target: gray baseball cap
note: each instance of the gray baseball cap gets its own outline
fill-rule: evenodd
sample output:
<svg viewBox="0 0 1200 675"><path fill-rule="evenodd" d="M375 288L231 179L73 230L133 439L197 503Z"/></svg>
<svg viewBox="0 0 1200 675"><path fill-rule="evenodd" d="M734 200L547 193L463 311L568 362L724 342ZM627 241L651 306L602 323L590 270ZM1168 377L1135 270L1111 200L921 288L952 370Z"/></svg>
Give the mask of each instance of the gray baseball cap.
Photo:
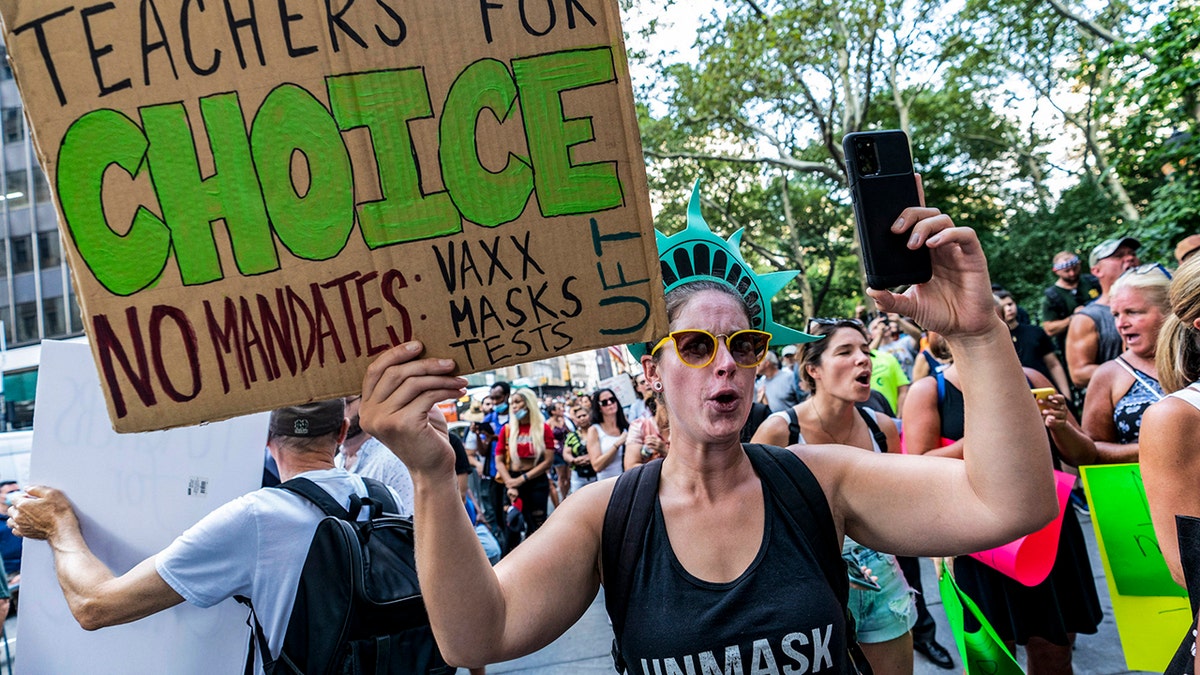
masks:
<svg viewBox="0 0 1200 675"><path fill-rule="evenodd" d="M1122 246L1126 246L1136 251L1140 246L1140 241L1128 236L1109 239L1104 241L1095 247L1091 252L1089 258L1089 267L1095 267L1100 260L1111 256Z"/></svg>

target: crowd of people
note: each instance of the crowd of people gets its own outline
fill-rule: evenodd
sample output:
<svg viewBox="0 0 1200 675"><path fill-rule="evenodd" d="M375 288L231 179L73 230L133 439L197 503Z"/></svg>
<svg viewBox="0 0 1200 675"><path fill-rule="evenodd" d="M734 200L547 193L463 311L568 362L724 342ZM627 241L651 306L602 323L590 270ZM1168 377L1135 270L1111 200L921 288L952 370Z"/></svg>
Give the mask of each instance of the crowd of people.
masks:
<svg viewBox="0 0 1200 675"><path fill-rule="evenodd" d="M999 284L991 286L994 311L1005 327L1029 388L1055 391L1038 402L1056 468L1071 472L1081 465L1138 461L1142 418L1155 402L1185 419L1196 410L1180 397L1166 397L1156 360L1162 327L1173 311L1169 295L1174 273L1162 264L1141 264L1136 238L1119 236L1093 248L1086 273L1077 254L1060 251L1051 261L1055 282L1044 291L1040 326ZM751 410L740 438L772 445L848 446L875 453L899 453L964 458L965 408L963 384L950 340L895 311L868 316L861 312L857 318L812 319L807 332L823 340L766 350L756 364ZM1070 673L1075 634L1096 632L1103 615L1077 513L1089 512L1080 491L1064 516L1055 565L1045 581L1030 588L967 556L956 557L952 573L1009 647L1024 646L1031 673ZM563 459L552 467L572 472L571 490L560 490L559 499L591 482L666 456L672 446L671 417L643 373L633 374L637 398L623 409L611 389L542 401L543 409L568 408L567 434L554 447ZM917 559L872 549L847 536L842 546L846 563L871 569L878 588L851 584L849 600L863 651L878 673L911 673L914 650L941 667L954 668L954 659L936 637L936 626L924 603ZM1172 461L1183 461L1180 434L1164 433ZM1184 321L1175 319L1176 342L1195 345ZM1178 263L1200 248L1200 238L1182 241ZM1155 511L1158 526L1173 537L1174 518ZM1177 484L1170 499L1191 504L1191 491ZM483 448L496 431L484 428L470 447ZM1193 371L1171 384L1177 390L1197 378ZM495 389L492 408L504 400ZM510 534L509 547L522 541ZM1166 481L1152 472L1149 480Z"/></svg>
<svg viewBox="0 0 1200 675"><path fill-rule="evenodd" d="M405 343L381 355L367 371L361 396L277 410L271 420L264 485L305 475L344 505L366 495L365 477L385 483L400 514L414 516L418 570L434 635L447 661L474 671L542 648L576 622L602 585L623 591L609 607L616 637L613 658L633 672L705 672L721 658L802 664L826 662L833 672L911 675L916 652L944 669L956 668L955 659L939 641L920 586L919 557L956 556L950 570L1008 647L1024 646L1030 674L1070 673L1075 635L1095 632L1103 616L1076 510L1066 509L1054 567L1045 581L1029 588L962 554L997 546L1044 526L1058 515L1051 467L1068 471L1085 464L1142 461L1154 525L1173 575L1183 583L1183 563L1174 542L1176 514L1200 515L1191 472L1200 468L1189 443L1200 423L1200 236L1181 241L1176 269L1139 261L1137 239L1116 237L1091 249L1087 274L1077 253L1061 252L1050 261L1056 282L1045 290L1040 325L991 279L977 237L933 208L907 208L895 227L932 254L934 279L902 293L870 290L877 312L810 320L804 334L773 323L769 298L749 297L723 279L698 273L665 289L670 331L657 342L630 346L641 366L630 375L634 397L623 402L612 387L540 399L533 390L498 382L468 410L465 434L449 434L435 403L466 391L452 361L422 358L420 342ZM116 576L89 552L67 497L50 488L34 487L5 513L15 534L50 541L67 604L88 629L135 620L184 601L206 606L240 593L260 603L271 657L277 656L315 511L283 491L260 491L220 508L159 554ZM291 571L255 575L266 559ZM213 560L224 549L245 554ZM1053 390L1035 401L1029 389ZM630 517L631 504L651 505Z"/></svg>

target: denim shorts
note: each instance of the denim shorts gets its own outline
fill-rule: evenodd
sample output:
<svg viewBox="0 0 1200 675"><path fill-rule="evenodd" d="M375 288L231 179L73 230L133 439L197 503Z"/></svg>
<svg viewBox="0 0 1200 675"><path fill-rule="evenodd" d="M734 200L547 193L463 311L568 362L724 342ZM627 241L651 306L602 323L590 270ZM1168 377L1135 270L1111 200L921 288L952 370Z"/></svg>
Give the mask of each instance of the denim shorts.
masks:
<svg viewBox="0 0 1200 675"><path fill-rule="evenodd" d="M843 558L852 563L870 568L882 588L878 591L858 588L851 585L848 604L856 623L858 641L864 643L880 643L890 641L903 635L915 625L917 616L913 590L909 586L898 563L893 555L881 553L863 546L846 536L843 547Z"/></svg>

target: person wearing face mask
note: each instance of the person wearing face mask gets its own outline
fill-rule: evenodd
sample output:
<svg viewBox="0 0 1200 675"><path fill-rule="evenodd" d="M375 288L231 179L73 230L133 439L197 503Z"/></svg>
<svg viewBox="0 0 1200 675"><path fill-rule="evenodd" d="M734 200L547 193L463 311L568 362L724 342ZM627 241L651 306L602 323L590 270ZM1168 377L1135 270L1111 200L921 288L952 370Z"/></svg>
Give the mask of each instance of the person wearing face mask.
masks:
<svg viewBox="0 0 1200 675"><path fill-rule="evenodd" d="M525 536L532 535L546 520L550 485L547 474L554 459L554 437L552 429L545 421L532 389L519 389L513 392L509 400L509 421L499 432L496 447L497 480L505 486L507 499L514 504L518 504L525 523ZM509 551L521 541L520 533L509 532Z"/></svg>

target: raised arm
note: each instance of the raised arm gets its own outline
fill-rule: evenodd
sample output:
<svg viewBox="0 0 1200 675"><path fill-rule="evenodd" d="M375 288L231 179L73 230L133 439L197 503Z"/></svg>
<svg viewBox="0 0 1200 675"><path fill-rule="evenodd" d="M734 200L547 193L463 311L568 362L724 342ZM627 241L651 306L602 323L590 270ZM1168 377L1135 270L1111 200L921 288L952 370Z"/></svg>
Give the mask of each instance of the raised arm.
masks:
<svg viewBox="0 0 1200 675"><path fill-rule="evenodd" d="M799 450L821 479L836 516L849 535L871 548L909 555L956 554L995 546L1030 532L1050 521L1057 512L1048 442L1041 419L1005 327L994 312L986 260L973 230L953 227L949 218L935 209L908 208L897 222L896 231L912 230L910 247L929 246L935 272L931 281L911 287L901 295L883 291L869 291L881 309L911 316L921 325L945 335L955 356L965 404L964 461L933 457L911 457L854 452L840 446L826 446L827 451Z"/></svg>
<svg viewBox="0 0 1200 675"><path fill-rule="evenodd" d="M56 574L70 610L83 629L88 631L138 620L183 602L183 598L163 580L155 568L154 557L148 558L123 575L117 576L93 554L83 537L73 508L64 494L51 488L36 486L27 489L27 496L17 497L11 509L9 525L17 536L47 541L53 554Z"/></svg>
<svg viewBox="0 0 1200 675"><path fill-rule="evenodd" d="M1099 334L1094 321L1084 314L1076 313L1070 319L1065 345L1065 352L1070 378L1076 387L1087 388L1095 371L1099 365L1095 362L1098 354L1099 344Z"/></svg>
<svg viewBox="0 0 1200 675"><path fill-rule="evenodd" d="M440 650L449 663L473 668L523 655L545 646L575 623L594 599L599 583L599 534L612 483L587 487L561 504L543 526L492 569L469 521L463 517L454 472L454 453L447 439L445 420L434 406L438 401L462 396L465 379L450 376L455 364L450 360L418 359L422 346L412 341L385 352L369 367L364 379L361 418L362 427L386 445L409 467L416 491L415 522L417 565L427 610ZM547 583L547 570L566 583Z"/></svg>
<svg viewBox="0 0 1200 675"><path fill-rule="evenodd" d="M1155 532L1163 555L1173 578L1181 585L1185 585L1178 546L1175 519L1176 514L1200 516L1200 491L1196 491L1196 476L1200 474L1200 453L1195 452L1195 439L1200 438L1200 412L1185 402L1176 398L1168 397L1150 406L1142 416L1140 443L1140 465Z"/></svg>

